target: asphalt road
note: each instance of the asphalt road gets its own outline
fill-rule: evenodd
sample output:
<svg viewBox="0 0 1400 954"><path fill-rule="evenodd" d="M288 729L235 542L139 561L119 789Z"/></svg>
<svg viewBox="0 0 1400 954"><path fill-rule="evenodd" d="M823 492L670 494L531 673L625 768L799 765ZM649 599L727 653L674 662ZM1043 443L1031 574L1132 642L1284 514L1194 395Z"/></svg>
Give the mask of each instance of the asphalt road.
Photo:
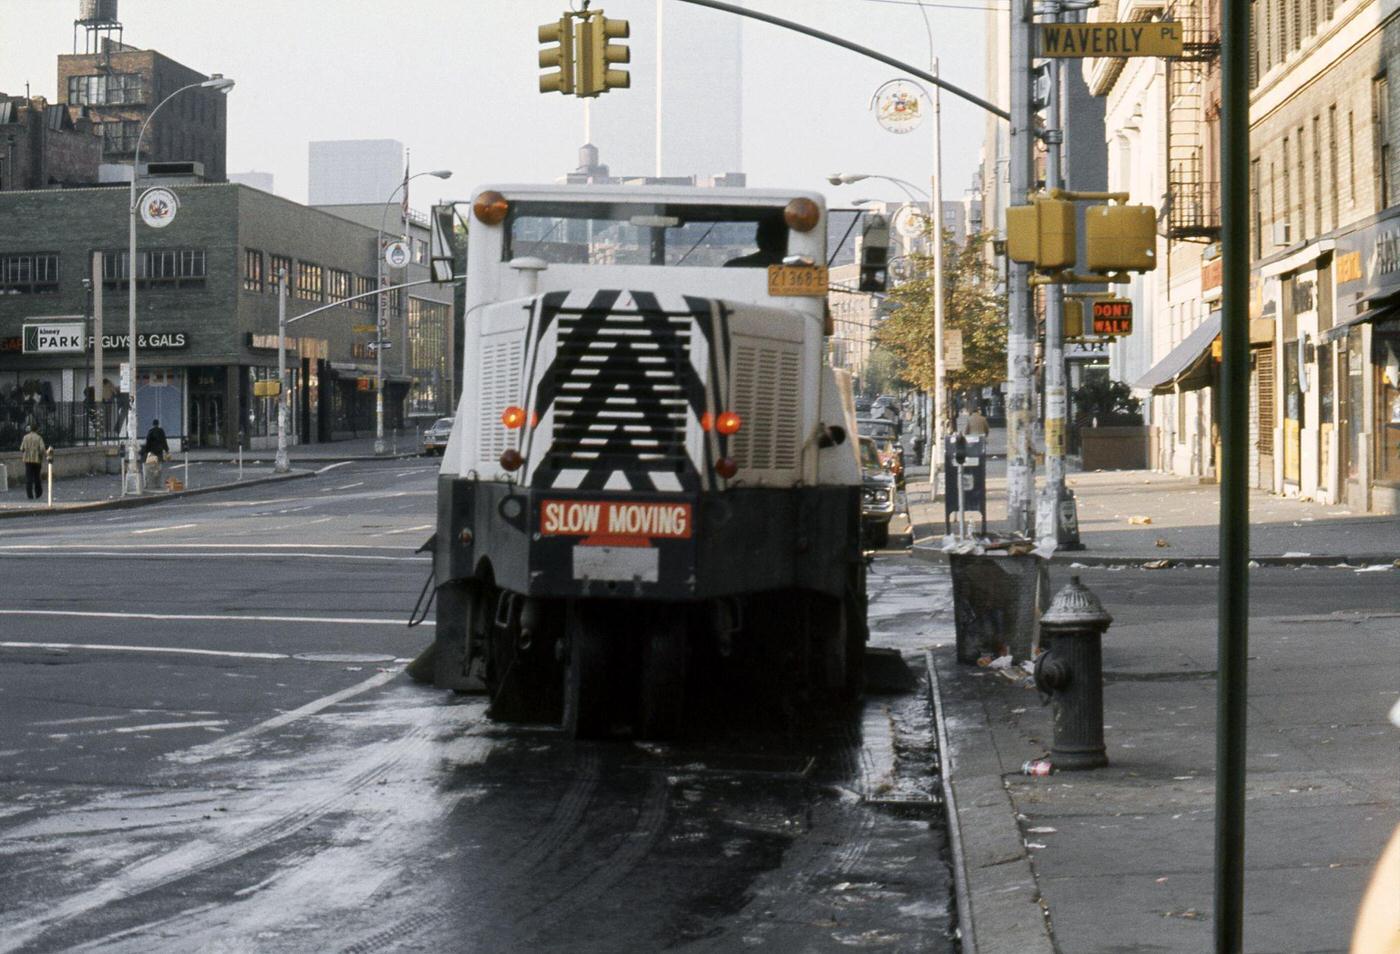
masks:
<svg viewBox="0 0 1400 954"><path fill-rule="evenodd" d="M485 718L485 701L410 684L401 669L430 639L430 630L404 628L431 564L414 551L432 531L435 465L427 461L339 465L309 479L120 511L12 520L0 525L0 946L0 951L465 951L836 950L854 946L949 951L949 893L924 695L874 696L858 710L722 730L679 746L572 742L550 727L500 725ZM928 608L947 597L944 577L906 560L888 559L874 568L876 638L906 650L928 645Z"/></svg>

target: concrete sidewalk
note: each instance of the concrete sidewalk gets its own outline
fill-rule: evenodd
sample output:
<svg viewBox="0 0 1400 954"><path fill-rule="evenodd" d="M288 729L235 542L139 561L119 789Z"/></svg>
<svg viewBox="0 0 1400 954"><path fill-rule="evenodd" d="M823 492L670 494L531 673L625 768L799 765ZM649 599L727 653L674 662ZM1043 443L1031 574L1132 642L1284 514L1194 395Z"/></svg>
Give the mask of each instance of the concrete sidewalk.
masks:
<svg viewBox="0 0 1400 954"><path fill-rule="evenodd" d="M1126 951L1195 953L1212 949L1217 630L1214 570L1186 568L1154 572L1138 568L1076 570L1058 565L1051 570L1053 590L1078 571L1115 619L1104 640L1107 769L1027 777L1022 763L1046 757L1054 735L1051 715L1034 688L989 670L957 663L951 644L932 651L946 775L971 909L962 918L979 954L1118 954ZM1262 954L1343 953L1369 873L1400 815L1400 732L1385 718L1400 689L1400 570L1360 573L1354 569L1283 567L1257 570L1251 582L1256 604L1250 623L1245 950ZM951 613L943 611L935 622L952 629Z"/></svg>
<svg viewBox="0 0 1400 954"><path fill-rule="evenodd" d="M1196 953L1212 948L1216 698L1218 486L1148 471L1072 473L1084 551L1055 553L1050 571L1052 594L1078 572L1115 619L1104 641L1106 769L1040 777L1023 775L1022 763L1047 756L1054 735L1050 711L1019 671L1003 675L957 662L952 644L929 653L960 869L971 900L962 926L977 954L1107 954L1127 951ZM1271 954L1340 954L1347 949L1353 919L1372 866L1400 815L1400 732L1385 719L1400 687L1400 517L1351 513L1348 509L1254 492L1250 498L1251 554L1260 565L1251 575L1245 950ZM910 482L910 499L920 543L914 555L942 560L943 506L925 483ZM993 459L988 481L989 529L1005 527L1005 464ZM954 630L951 609L938 606L931 622L944 634Z"/></svg>
<svg viewBox="0 0 1400 954"><path fill-rule="evenodd" d="M393 450L379 457L373 453L373 437L329 443L290 447L288 455L292 468L288 474L276 474L273 468L274 450L244 451L240 462L238 453L220 449L200 449L178 454L162 465L161 480L174 476L185 485L182 491L151 490L139 496L122 496L120 475L96 474L56 480L54 484L54 506L49 508L46 497L36 502L26 499L22 485L0 493L0 518L64 512L132 507L172 499L309 476L325 465L350 461L403 460L422 456L420 451Z"/></svg>
<svg viewBox="0 0 1400 954"><path fill-rule="evenodd" d="M1101 471L1069 474L1067 482L1076 497L1082 551L1056 553L1054 561L1089 565L1155 562L1212 563L1219 558L1219 486L1150 471ZM1249 499L1250 553L1258 561L1294 564L1341 562L1388 563L1400 557L1400 516L1354 513L1348 508L1252 491ZM917 544L935 548L944 533L943 500L933 500L926 476L911 478L909 493ZM994 530L1006 527L1005 462L993 458L988 475L988 529ZM994 430L993 449L999 434Z"/></svg>

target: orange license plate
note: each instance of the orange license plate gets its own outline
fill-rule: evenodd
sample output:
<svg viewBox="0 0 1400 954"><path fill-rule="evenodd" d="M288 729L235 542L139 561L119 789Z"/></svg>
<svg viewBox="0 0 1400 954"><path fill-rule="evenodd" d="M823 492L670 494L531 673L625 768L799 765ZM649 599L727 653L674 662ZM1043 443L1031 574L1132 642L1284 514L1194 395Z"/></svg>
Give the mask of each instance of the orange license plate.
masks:
<svg viewBox="0 0 1400 954"><path fill-rule="evenodd" d="M770 296L793 296L826 297L829 283L829 269L825 266L785 265L773 265L768 267L768 288Z"/></svg>

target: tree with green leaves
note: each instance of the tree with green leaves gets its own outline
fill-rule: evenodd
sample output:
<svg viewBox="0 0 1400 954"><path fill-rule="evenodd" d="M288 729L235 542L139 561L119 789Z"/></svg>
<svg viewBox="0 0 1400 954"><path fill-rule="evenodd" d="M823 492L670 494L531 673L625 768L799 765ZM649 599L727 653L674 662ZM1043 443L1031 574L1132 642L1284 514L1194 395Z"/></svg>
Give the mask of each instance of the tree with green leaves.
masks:
<svg viewBox="0 0 1400 954"><path fill-rule="evenodd" d="M1005 295L998 291L998 273L984 255L989 234L975 235L959 246L945 231L944 242L945 281L945 328L956 328L962 332L964 367L946 372L946 383L951 392L978 389L1004 381L1006 374L1007 317ZM902 366L899 376L925 391L935 388L934 282L932 254L912 256L909 261L912 277L895 287L889 294L890 313L875 333L876 348L892 353Z"/></svg>

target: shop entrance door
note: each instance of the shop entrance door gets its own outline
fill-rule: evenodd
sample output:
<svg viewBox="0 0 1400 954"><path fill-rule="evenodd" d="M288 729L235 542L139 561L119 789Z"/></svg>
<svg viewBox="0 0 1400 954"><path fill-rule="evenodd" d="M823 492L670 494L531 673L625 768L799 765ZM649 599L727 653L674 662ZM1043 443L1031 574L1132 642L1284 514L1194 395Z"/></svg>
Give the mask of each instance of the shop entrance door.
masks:
<svg viewBox="0 0 1400 954"><path fill-rule="evenodd" d="M1297 339L1283 343L1284 369L1283 396L1284 403L1283 438L1283 482L1299 485L1301 476L1301 433L1304 422L1304 404L1299 373L1299 343Z"/></svg>
<svg viewBox="0 0 1400 954"><path fill-rule="evenodd" d="M223 447L224 409L223 396L214 394L192 394L191 401L189 423L189 438L194 447Z"/></svg>

